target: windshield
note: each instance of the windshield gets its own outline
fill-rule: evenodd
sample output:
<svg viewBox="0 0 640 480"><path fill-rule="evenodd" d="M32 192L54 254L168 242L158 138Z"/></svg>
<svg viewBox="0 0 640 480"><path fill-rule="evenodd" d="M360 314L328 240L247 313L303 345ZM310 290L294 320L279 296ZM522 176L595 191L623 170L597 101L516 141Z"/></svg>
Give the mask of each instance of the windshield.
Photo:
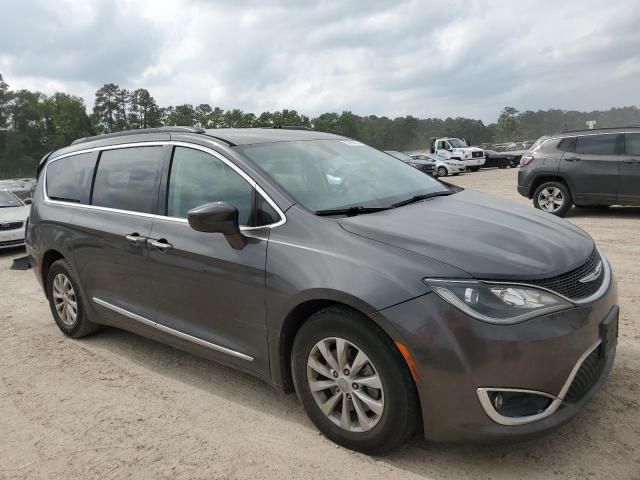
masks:
<svg viewBox="0 0 640 480"><path fill-rule="evenodd" d="M22 202L15 196L9 192L5 191L0 191L0 208L13 207L18 207L23 206Z"/></svg>
<svg viewBox="0 0 640 480"><path fill-rule="evenodd" d="M453 148L467 148L468 146L466 143L461 140L457 138L451 138L447 140Z"/></svg>
<svg viewBox="0 0 640 480"><path fill-rule="evenodd" d="M396 158L405 162L409 162L413 160L411 157L403 153L395 151L386 151L384 152Z"/></svg>
<svg viewBox="0 0 640 480"><path fill-rule="evenodd" d="M353 140L315 140L307 141L268 143L235 147L257 165L286 190L304 207L314 212L326 210L347 208L355 206L367 208L388 208L397 203L419 195L450 191L447 187L420 171L384 153Z"/></svg>

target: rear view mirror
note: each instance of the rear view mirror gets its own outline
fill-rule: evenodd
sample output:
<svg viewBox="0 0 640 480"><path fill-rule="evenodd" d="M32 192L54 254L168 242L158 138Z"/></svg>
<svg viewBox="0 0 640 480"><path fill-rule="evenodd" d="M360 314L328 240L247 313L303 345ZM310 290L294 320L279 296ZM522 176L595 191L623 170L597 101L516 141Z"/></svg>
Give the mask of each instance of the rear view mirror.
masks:
<svg viewBox="0 0 640 480"><path fill-rule="evenodd" d="M235 249L241 249L245 247L247 242L246 237L241 233L238 220L238 211L236 207L226 202L212 202L194 208L188 211L188 220L190 227L197 231L212 233L223 233L230 245Z"/></svg>

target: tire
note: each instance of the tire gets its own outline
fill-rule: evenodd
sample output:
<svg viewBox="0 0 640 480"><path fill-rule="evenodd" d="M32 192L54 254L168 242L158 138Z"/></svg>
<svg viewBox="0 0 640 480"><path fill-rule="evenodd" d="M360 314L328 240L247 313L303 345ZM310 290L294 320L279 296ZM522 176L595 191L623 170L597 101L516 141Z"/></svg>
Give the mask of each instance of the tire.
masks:
<svg viewBox="0 0 640 480"><path fill-rule="evenodd" d="M371 455L383 455L398 447L409 439L420 422L417 392L409 370L404 359L393 342L381 329L357 312L344 307L334 306L319 311L303 324L294 341L291 360L294 383L297 394L311 421L327 438L346 448ZM338 373L330 368L330 363L322 360L327 358L318 346L322 343L327 347L334 365L337 369L353 366L357 351L362 352L368 360L355 376L347 369ZM347 361L338 363L336 339L345 340ZM363 406L374 403L365 403L361 398L376 402L377 413L367 407L362 423L355 404L360 405L359 410L363 412ZM369 380L376 374L381 389L361 386L355 382ZM319 404L333 397L337 398L328 415L323 412ZM323 389L311 392L310 382L319 381L328 386ZM307 365L310 360L324 372L325 376ZM343 414L344 401L348 404L347 416Z"/></svg>
<svg viewBox="0 0 640 480"><path fill-rule="evenodd" d="M446 177L448 174L448 169L442 166L437 168L438 176L439 177Z"/></svg>
<svg viewBox="0 0 640 480"><path fill-rule="evenodd" d="M73 338L80 338L91 334L99 330L100 326L88 320L86 304L73 271L68 262L64 259L60 259L52 264L49 270L46 282L46 291L53 317L60 330L67 336ZM60 310L60 305L66 302L61 296L66 298L67 307ZM75 302L75 318L73 314L73 306Z"/></svg>
<svg viewBox="0 0 640 480"><path fill-rule="evenodd" d="M533 197L534 207L560 217L564 217L571 207L573 203L570 191L565 184L556 181L552 181L541 184L535 191Z"/></svg>
<svg viewBox="0 0 640 480"><path fill-rule="evenodd" d="M474 166L476 167L469 167L469 170L473 172L477 172L481 169L480 168L479 166Z"/></svg>
<svg viewBox="0 0 640 480"><path fill-rule="evenodd" d="M498 163L498 168L501 169L506 169L508 165L506 160L499 160Z"/></svg>

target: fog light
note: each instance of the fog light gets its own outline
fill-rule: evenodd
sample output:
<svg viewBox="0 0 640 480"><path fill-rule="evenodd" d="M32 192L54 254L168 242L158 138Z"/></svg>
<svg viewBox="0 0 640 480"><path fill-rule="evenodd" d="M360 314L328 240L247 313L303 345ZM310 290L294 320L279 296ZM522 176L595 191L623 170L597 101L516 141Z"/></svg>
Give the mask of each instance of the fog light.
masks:
<svg viewBox="0 0 640 480"><path fill-rule="evenodd" d="M503 398L501 393L499 393L495 395L493 402L494 408L498 411L502 408L503 402Z"/></svg>

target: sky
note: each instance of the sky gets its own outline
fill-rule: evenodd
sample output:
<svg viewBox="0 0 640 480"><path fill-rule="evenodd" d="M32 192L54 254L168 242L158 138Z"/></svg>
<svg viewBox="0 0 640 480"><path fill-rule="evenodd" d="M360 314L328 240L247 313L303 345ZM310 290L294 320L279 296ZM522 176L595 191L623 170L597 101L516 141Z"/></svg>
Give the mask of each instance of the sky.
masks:
<svg viewBox="0 0 640 480"><path fill-rule="evenodd" d="M312 116L325 112L349 110L360 115L436 117L462 116L492 122L507 104L522 111L554 108L585 111L640 104L640 2L636 0L495 1L379 0L319 1L299 0L263 1L149 0L90 1L86 0L0 0L0 72L13 90L23 88L50 93L62 91L83 97L91 110L96 89L111 81L126 89L147 88L161 106L206 103L226 109L235 108L257 113L288 108Z"/></svg>

